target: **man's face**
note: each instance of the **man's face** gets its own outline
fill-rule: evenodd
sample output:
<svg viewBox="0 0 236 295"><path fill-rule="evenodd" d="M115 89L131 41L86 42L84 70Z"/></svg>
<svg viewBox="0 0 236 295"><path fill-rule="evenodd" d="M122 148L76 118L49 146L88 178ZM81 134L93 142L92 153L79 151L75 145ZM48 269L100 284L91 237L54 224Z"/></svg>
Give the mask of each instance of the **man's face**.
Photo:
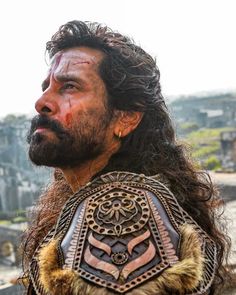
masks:
<svg viewBox="0 0 236 295"><path fill-rule="evenodd" d="M99 75L98 70L99 64L103 58L103 53L97 50L85 47L79 47L70 49L57 53L53 60L49 73L42 86L43 90L42 96L36 103L36 109L39 115L33 119L30 132L28 138L30 144L29 155L32 161L36 164L62 168L69 167L75 167L88 160L95 158L105 151L108 141L112 134L111 119L111 113L106 109L107 101L107 95L105 86Z"/></svg>

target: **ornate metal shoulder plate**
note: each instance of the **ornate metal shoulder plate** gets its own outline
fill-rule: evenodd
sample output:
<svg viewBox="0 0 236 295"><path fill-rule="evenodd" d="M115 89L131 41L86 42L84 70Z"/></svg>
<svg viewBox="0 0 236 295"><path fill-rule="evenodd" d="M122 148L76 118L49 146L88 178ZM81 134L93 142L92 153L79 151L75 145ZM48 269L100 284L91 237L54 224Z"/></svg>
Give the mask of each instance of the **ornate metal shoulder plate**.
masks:
<svg viewBox="0 0 236 295"><path fill-rule="evenodd" d="M180 228L187 221L191 224L206 238L202 246L209 256L215 256L213 243L208 237L180 207L175 198L165 186L158 181L143 175L121 172L113 172L102 176L86 186L71 198L64 208L59 220L53 236L59 238L59 248L60 264L62 268L68 268L74 270L81 277L96 284L113 290L120 293L126 292L144 282L158 275L166 269L178 262L179 249L181 241ZM206 278L192 294L200 294L199 291L207 288L212 281L214 265L206 260L205 268ZM36 289L41 288L33 278Z"/></svg>

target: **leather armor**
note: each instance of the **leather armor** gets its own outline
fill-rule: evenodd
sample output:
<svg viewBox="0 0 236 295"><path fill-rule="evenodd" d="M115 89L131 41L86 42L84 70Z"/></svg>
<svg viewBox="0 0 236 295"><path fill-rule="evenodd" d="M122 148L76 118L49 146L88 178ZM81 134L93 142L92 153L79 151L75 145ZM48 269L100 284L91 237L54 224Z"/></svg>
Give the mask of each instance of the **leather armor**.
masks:
<svg viewBox="0 0 236 295"><path fill-rule="evenodd" d="M43 295L51 294L40 278L40 263L38 258L41 250L52 240L57 240L58 265L63 270L70 270L88 283L106 288L115 293L127 293L151 280L158 278L169 269L178 264L181 258L181 245L183 237L181 230L188 223L198 235L201 255L204 259L202 275L196 286L184 294L201 294L207 291L213 279L216 265L216 246L210 238L180 206L174 196L164 184L154 178L126 172L112 172L95 179L70 198L64 207L54 229L50 232L36 251L30 267L30 275L36 294Z"/></svg>

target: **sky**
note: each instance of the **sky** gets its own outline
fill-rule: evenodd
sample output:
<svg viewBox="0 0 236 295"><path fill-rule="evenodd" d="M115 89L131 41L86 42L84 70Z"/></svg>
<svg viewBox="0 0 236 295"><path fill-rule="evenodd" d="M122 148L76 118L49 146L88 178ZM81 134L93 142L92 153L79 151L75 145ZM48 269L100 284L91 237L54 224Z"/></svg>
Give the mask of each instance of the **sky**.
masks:
<svg viewBox="0 0 236 295"><path fill-rule="evenodd" d="M163 93L166 97L206 92L236 90L236 19L235 15L236 7L236 0L120 0L116 1L110 0L42 0L38 1L28 0L0 1L0 54L1 58L0 77L1 84L0 99L0 118L10 113L23 114L35 114L34 104L41 94L41 83L47 74L47 65L45 61L45 44L57 30L59 26L71 20L94 21L106 24L113 29L133 38L135 42L156 58L161 74L161 83Z"/></svg>

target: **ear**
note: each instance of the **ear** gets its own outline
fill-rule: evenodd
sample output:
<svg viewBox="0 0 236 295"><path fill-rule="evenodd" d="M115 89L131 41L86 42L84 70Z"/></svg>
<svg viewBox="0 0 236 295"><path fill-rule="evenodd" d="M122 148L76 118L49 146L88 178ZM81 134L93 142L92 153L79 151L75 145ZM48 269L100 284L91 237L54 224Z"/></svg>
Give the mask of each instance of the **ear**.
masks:
<svg viewBox="0 0 236 295"><path fill-rule="evenodd" d="M130 133L137 127L141 120L143 116L143 114L144 113L140 112L120 111L119 112L117 115L117 120L114 129L114 134L120 138L123 137L127 136Z"/></svg>

